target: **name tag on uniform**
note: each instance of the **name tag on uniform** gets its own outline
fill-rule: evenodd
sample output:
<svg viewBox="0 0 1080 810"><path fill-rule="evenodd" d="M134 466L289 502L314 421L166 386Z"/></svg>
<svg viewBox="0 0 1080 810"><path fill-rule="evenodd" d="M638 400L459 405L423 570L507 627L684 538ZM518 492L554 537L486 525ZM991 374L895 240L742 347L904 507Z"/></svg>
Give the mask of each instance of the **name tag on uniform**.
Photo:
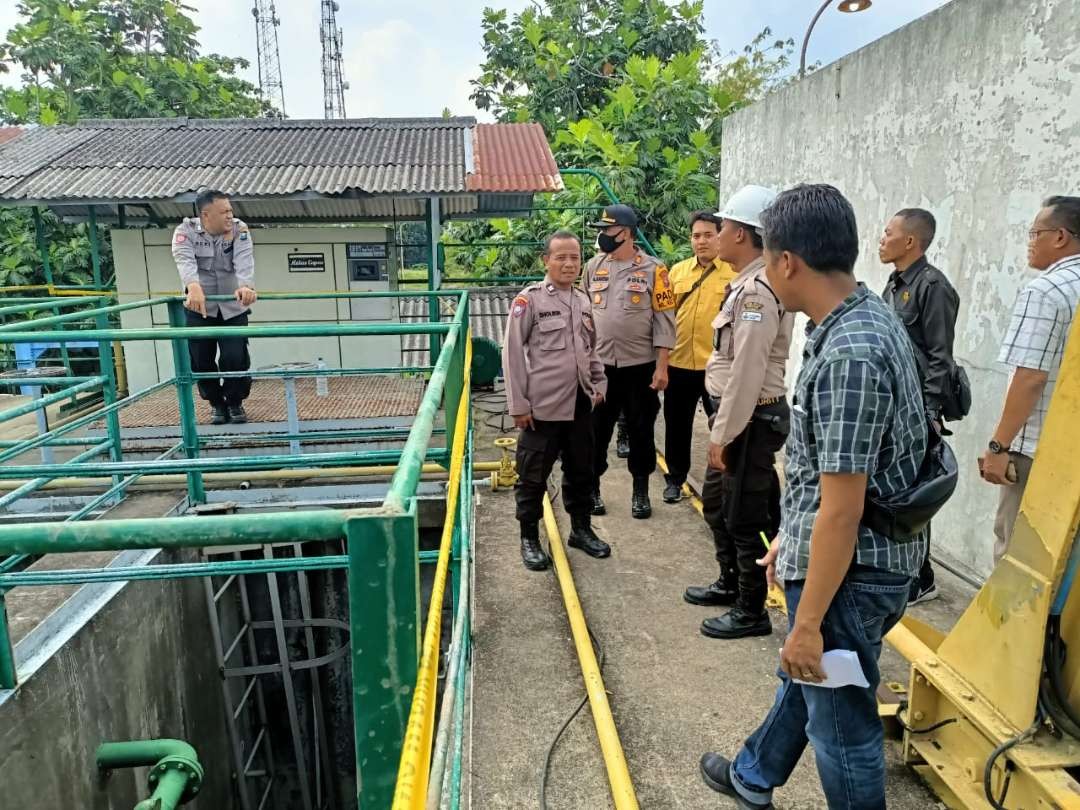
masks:
<svg viewBox="0 0 1080 810"><path fill-rule="evenodd" d="M627 290L638 293L642 293L647 292L648 288L646 281L631 278L627 284Z"/></svg>
<svg viewBox="0 0 1080 810"><path fill-rule="evenodd" d="M762 321L762 312L744 311L741 316L741 320L746 321L758 322Z"/></svg>

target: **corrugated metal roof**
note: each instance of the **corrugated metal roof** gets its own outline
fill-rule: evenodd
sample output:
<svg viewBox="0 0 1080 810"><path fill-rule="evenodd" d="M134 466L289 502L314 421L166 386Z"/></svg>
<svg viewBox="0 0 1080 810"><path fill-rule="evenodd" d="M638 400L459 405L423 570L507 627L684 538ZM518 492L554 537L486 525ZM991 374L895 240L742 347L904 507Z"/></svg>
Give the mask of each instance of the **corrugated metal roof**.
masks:
<svg viewBox="0 0 1080 810"><path fill-rule="evenodd" d="M23 128L15 126L0 126L0 143L4 143L18 137L24 131Z"/></svg>
<svg viewBox="0 0 1080 810"><path fill-rule="evenodd" d="M524 281L521 286L509 287L486 287L470 288L469 294L470 308L470 326L473 336L488 338L501 346L508 316L513 299L525 285ZM429 362L428 335L419 334L402 336L402 363L407 366L424 365ZM429 318L427 298L400 298L399 313L401 322L427 322ZM440 304L443 320L452 319L457 303L457 298L440 298Z"/></svg>
<svg viewBox="0 0 1080 810"><path fill-rule="evenodd" d="M542 128L538 123L519 124L478 124L472 129L475 171L467 177L467 190L481 192L554 192L564 189L561 177Z"/></svg>
<svg viewBox="0 0 1080 810"><path fill-rule="evenodd" d="M90 120L71 126L35 127L0 147L0 202L39 201L60 207L88 201L161 204L167 201L187 205L198 187L221 188L238 201L277 198L283 209L276 219L298 219L309 215L296 197L302 195L305 202L321 198L360 199L376 195L454 195L443 207L445 214L465 215L499 208L502 193L529 194L561 188L557 168L538 124L477 125L473 118L309 120L245 119L206 120L172 119ZM350 217L368 213L348 204ZM386 200L387 215L392 215L395 203ZM98 215L115 213L115 208L107 205ZM416 208L400 198L398 208ZM493 201L479 193L498 195Z"/></svg>

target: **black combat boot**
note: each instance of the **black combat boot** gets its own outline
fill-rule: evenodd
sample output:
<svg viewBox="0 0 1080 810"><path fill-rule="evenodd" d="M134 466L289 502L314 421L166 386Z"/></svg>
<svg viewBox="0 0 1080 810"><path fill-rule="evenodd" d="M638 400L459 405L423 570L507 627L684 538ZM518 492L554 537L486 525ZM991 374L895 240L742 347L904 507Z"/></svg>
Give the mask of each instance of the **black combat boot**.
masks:
<svg viewBox="0 0 1080 810"><path fill-rule="evenodd" d="M728 606L734 604L738 595L737 586L728 586L722 577L707 586L689 586L684 593L684 600L691 604L706 606Z"/></svg>
<svg viewBox="0 0 1080 810"><path fill-rule="evenodd" d="M227 408L223 405L214 404L216 405L212 405L211 416L211 423L214 425L221 425L229 422L229 417Z"/></svg>
<svg viewBox="0 0 1080 810"><path fill-rule="evenodd" d="M579 516L571 516L572 529L567 541L569 546L578 549L595 558L604 558L610 556L610 546L596 535L591 526L590 516L587 514Z"/></svg>
<svg viewBox="0 0 1080 810"><path fill-rule="evenodd" d="M649 476L634 476L633 481L632 508L632 517L636 519L645 519L650 517L652 512L648 489Z"/></svg>
<svg viewBox="0 0 1080 810"><path fill-rule="evenodd" d="M621 417L617 424L617 457L623 459L628 458L630 454L630 447L628 435L624 421Z"/></svg>
<svg viewBox="0 0 1080 810"><path fill-rule="evenodd" d="M680 502L683 496L681 484L675 481L671 475L665 475L665 487L663 491L663 501L666 503L675 503Z"/></svg>
<svg viewBox="0 0 1080 810"><path fill-rule="evenodd" d="M713 638L726 639L732 639L755 636L764 636L772 634L772 626L767 610L755 615L737 605L728 612L718 617L707 619L702 623L701 630L702 634Z"/></svg>
<svg viewBox="0 0 1080 810"><path fill-rule="evenodd" d="M591 501L591 507L590 511L591 515L600 516L606 514L606 506L601 496L599 487L595 488L590 495Z"/></svg>
<svg viewBox="0 0 1080 810"><path fill-rule="evenodd" d="M757 803L747 800L738 793L731 780L731 761L717 753L709 752L702 756L700 763L700 769L704 780L709 787L717 792L734 799L736 807L740 810L772 810L772 803Z"/></svg>
<svg viewBox="0 0 1080 810"><path fill-rule="evenodd" d="M520 525L521 533L521 554L524 565L528 570L539 571L547 569L551 561L541 546L539 540L538 522L526 522L522 521Z"/></svg>
<svg viewBox="0 0 1080 810"><path fill-rule="evenodd" d="M246 412L242 405L229 405L228 412L229 419L232 423L241 424L246 423L248 419Z"/></svg>

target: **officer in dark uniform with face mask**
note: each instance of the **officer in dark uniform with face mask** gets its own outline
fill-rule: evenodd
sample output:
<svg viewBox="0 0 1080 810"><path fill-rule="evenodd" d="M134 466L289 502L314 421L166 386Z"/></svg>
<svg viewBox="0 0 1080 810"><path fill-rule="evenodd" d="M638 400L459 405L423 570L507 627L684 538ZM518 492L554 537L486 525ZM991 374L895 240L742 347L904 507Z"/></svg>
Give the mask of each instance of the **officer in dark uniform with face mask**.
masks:
<svg viewBox="0 0 1080 810"><path fill-rule="evenodd" d="M172 241L172 254L177 266L186 296L187 326L247 326L251 303L255 303L253 246L247 225L234 217L229 197L221 191L203 190L197 195L195 203L199 218L187 218L175 229ZM245 371L251 367L246 337L193 339L189 341L192 370L197 373ZM212 424L245 423L247 418L243 403L251 389L251 377L231 377L223 380L207 379L197 381L200 395L212 405ZM226 302L208 301L207 295L232 295L235 300Z"/></svg>

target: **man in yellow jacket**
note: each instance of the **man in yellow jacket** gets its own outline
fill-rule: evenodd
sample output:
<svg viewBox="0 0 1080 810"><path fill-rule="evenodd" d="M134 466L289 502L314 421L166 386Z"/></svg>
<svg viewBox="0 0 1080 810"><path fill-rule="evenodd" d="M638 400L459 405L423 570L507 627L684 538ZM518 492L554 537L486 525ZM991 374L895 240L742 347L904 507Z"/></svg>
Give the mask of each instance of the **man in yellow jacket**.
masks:
<svg viewBox="0 0 1080 810"><path fill-rule="evenodd" d="M713 211L697 211L690 216L690 239L694 256L674 265L669 273L676 298L676 345L670 352L668 388L664 391L665 455L669 470L663 495L665 503L677 503L682 497L682 486L689 472L694 418L698 402L702 403L707 415L713 412L712 402L705 389L705 366L713 350L713 321L720 309L727 285L736 275L734 269L727 263L718 259L717 237L721 223Z"/></svg>

